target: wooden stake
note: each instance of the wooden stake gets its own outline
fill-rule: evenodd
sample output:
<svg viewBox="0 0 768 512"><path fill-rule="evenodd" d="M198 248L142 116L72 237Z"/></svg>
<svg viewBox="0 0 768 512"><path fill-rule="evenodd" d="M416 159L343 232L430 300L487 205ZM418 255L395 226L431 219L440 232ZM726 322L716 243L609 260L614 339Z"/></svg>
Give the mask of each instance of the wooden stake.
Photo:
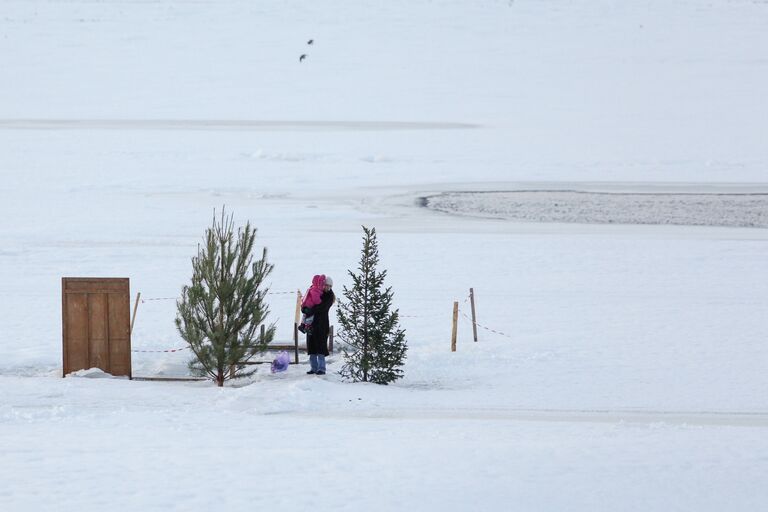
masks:
<svg viewBox="0 0 768 512"><path fill-rule="evenodd" d="M294 350L295 354L294 360L294 364L298 364L299 360L298 339L298 323L294 323Z"/></svg>
<svg viewBox="0 0 768 512"><path fill-rule="evenodd" d="M265 337L265 326L263 323L260 327L260 342L262 342L263 344Z"/></svg>
<svg viewBox="0 0 768 512"><path fill-rule="evenodd" d="M300 289L297 289L297 295L295 313L295 319L293 328L294 346L294 365L299 363L298 339L299 335L298 327L301 317L301 305L303 297Z"/></svg>
<svg viewBox="0 0 768 512"><path fill-rule="evenodd" d="M296 324L299 324L301 316L301 304L303 299L302 295L301 290L297 290L297 296L295 312L295 320L294 320Z"/></svg>
<svg viewBox="0 0 768 512"><path fill-rule="evenodd" d="M473 288L470 288L470 298L472 318L473 332L474 342L478 342L477 332L476 311L475 306L474 293Z"/></svg>
<svg viewBox="0 0 768 512"><path fill-rule="evenodd" d="M137 311L138 306L140 301L140 297L141 293L139 291L137 294L132 317L130 328L130 334L132 334L136 317Z"/></svg>
<svg viewBox="0 0 768 512"><path fill-rule="evenodd" d="M452 335L451 342L451 351L454 352L456 351L457 337L458 307L458 301L455 301L453 307Z"/></svg>

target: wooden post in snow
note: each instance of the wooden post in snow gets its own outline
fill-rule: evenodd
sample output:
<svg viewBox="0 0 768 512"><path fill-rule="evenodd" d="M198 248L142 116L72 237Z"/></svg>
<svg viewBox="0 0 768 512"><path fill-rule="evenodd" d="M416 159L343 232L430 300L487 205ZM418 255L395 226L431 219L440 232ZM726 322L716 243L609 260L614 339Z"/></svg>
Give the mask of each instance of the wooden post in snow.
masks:
<svg viewBox="0 0 768 512"><path fill-rule="evenodd" d="M453 308L452 332L451 343L451 351L454 352L456 351L457 337L458 307L458 301L454 301Z"/></svg>
<svg viewBox="0 0 768 512"><path fill-rule="evenodd" d="M298 326L301 319L301 312L302 294L300 289L297 289L297 293L295 313L295 319L293 328L294 346L294 365L299 363L298 336L299 336Z"/></svg>
<svg viewBox="0 0 768 512"><path fill-rule="evenodd" d="M298 364L299 362L298 338L298 323L294 323L294 364Z"/></svg>
<svg viewBox="0 0 768 512"><path fill-rule="evenodd" d="M137 294L132 317L130 328L130 333L132 334L133 329L136 317L137 311L138 306L140 301L140 297L141 293L139 291Z"/></svg>
<svg viewBox="0 0 768 512"><path fill-rule="evenodd" d="M297 290L297 295L295 313L295 318L294 323L299 324L301 317L301 305L303 298L300 290Z"/></svg>
<svg viewBox="0 0 768 512"><path fill-rule="evenodd" d="M474 342L478 342L477 332L476 311L475 306L474 293L473 288L470 288L470 300L471 306L472 320L473 332Z"/></svg>

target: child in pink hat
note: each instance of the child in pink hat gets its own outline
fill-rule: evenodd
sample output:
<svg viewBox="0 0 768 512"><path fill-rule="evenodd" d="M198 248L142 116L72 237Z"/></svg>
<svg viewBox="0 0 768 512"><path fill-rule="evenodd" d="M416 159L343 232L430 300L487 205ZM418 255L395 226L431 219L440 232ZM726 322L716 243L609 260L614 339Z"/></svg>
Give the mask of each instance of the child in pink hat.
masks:
<svg viewBox="0 0 768 512"><path fill-rule="evenodd" d="M311 329L314 316L312 312L312 308L321 302L321 298L324 288L326 280L326 275L315 275L312 280L312 285L309 287L301 304L302 320L298 328L303 333L311 333Z"/></svg>

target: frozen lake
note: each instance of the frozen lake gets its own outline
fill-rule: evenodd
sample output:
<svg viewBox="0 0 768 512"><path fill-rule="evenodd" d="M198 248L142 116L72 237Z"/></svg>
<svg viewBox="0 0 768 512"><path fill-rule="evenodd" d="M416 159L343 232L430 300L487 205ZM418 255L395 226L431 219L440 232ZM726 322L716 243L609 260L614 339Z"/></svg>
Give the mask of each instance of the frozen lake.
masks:
<svg viewBox="0 0 768 512"><path fill-rule="evenodd" d="M603 510L750 511L768 508L768 394L768 230L764 229L766 182L768 3L747 0L537 1L396 0L340 2L4 0L0 26L0 412L0 511L91 512L117 508L184 512L200 508L307 510ZM274 264L268 299L279 341L291 338L296 289L306 289L313 273L331 274L340 299L361 254L361 225L377 227L381 260L410 345L403 379L388 387L345 383L335 374L342 362L335 354L325 377L306 376L306 363L219 389L206 382L138 382L87 373L61 379L61 277L129 277L132 297L142 292L132 342L134 375L187 375L188 356L174 325L175 298L191 277L191 261L216 209L223 207L258 228L256 243ZM474 288L480 330L477 344L466 316L469 289ZM453 301L460 303L457 352L449 352Z"/></svg>

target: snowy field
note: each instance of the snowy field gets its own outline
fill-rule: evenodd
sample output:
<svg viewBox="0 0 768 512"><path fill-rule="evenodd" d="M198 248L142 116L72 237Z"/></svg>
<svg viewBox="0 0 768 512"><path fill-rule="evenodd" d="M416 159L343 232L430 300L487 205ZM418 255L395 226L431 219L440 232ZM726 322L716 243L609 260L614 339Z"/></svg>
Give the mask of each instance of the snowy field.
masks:
<svg viewBox="0 0 768 512"><path fill-rule="evenodd" d="M756 511L768 507L768 229L722 226L722 215L702 206L707 225L543 223L451 214L420 207L420 198L449 194L524 190L760 194L768 191L768 57L768 2L747 0L541 1L431 0L277 2L164 0L3 0L0 16L0 278L0 511L191 510L201 508L304 510L573 510ZM108 378L96 372L61 379L61 276L130 277L132 294L142 292L132 348L159 351L184 347L174 328L174 300L191 276L191 260L215 209L225 204L239 222L252 221L272 263L270 306L280 340L290 337L296 288L306 288L313 273L332 275L339 295L360 255L361 224L377 227L381 256L411 347L403 381L388 387L340 382L337 356L323 378L305 376L306 364L218 390L209 383L157 383ZM135 352L133 375L185 375L188 353ZM457 353L450 353L451 307L455 299L468 314L468 288L476 291L480 330L477 344L465 316L461 316Z"/></svg>

